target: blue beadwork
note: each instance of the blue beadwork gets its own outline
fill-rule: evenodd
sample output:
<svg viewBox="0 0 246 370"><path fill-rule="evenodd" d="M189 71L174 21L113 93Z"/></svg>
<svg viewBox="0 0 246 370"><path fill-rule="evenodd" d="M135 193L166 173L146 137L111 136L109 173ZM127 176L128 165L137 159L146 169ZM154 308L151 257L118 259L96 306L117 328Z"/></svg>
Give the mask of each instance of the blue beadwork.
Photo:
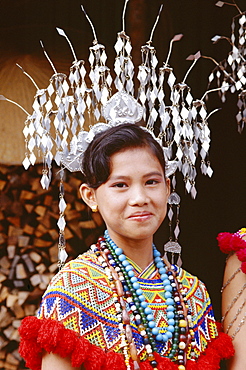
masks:
<svg viewBox="0 0 246 370"><path fill-rule="evenodd" d="M169 277L172 276L166 269L165 265L163 261L160 256L162 255L160 253L153 244L153 255L155 264L159 272L164 288L167 307L167 319L168 325L167 330L165 334L160 334L159 331L160 329L156 326L152 309L148 306L137 278L135 276L132 265L128 262L124 254L123 250L116 245L110 237L107 230L106 230L104 235L106 240L111 248L112 248L120 263L122 268L124 269L130 279L130 281L138 299L140 305L144 310L145 315L148 322L148 326L155 337L157 341L166 342L173 337L174 329L174 319L175 315L174 313L175 309L174 305L175 305L174 299L172 297L172 291L173 291Z"/></svg>

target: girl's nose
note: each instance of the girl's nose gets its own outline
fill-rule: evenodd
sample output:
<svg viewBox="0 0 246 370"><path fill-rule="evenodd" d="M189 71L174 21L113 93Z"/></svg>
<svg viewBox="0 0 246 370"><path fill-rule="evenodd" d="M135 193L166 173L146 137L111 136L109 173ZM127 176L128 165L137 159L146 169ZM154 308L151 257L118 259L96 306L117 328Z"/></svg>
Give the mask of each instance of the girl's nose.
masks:
<svg viewBox="0 0 246 370"><path fill-rule="evenodd" d="M132 188L129 200L129 205L134 206L142 206L148 202L148 198L146 192L146 190L141 186L137 186L133 188Z"/></svg>

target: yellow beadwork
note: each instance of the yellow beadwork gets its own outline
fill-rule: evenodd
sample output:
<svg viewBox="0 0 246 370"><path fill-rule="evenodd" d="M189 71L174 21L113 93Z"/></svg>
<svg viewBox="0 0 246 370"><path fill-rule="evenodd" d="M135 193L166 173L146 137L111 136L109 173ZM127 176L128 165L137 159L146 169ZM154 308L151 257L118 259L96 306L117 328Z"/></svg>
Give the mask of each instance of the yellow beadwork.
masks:
<svg viewBox="0 0 246 370"><path fill-rule="evenodd" d="M187 326L187 322L184 320L180 320L179 323L179 327L186 327Z"/></svg>

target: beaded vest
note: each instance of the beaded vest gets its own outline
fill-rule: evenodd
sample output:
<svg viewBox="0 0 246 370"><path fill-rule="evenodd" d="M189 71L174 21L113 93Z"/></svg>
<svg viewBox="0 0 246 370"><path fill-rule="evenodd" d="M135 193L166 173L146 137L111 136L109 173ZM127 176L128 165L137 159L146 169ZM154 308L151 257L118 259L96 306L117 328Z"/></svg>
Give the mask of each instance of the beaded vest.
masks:
<svg viewBox="0 0 246 370"><path fill-rule="evenodd" d="M70 262L53 278L43 297L37 318L49 318L59 321L68 329L72 330L92 343L106 351L112 351L121 353L121 340L118 319L112 290L107 276L103 268L99 265L97 257L93 252L89 251ZM185 291L194 326L195 340L195 346L194 350L197 358L204 352L210 340L216 338L218 334L209 295L203 283L184 270L180 268L179 277ZM163 284L153 262L143 271L131 261L133 265L135 272L146 299L153 312L158 327L163 328L167 327L166 306L163 291ZM140 360L146 360L147 354L141 336L134 323L133 317L131 317L131 325L134 339ZM160 356L167 356L170 351L171 345L170 341L166 344L161 342L157 347ZM186 355L189 359L190 349Z"/></svg>

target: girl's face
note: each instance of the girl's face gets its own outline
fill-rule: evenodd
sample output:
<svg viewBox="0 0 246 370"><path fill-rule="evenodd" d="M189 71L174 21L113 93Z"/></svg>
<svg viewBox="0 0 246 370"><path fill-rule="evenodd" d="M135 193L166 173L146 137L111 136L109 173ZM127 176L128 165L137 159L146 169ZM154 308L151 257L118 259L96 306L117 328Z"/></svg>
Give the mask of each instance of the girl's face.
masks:
<svg viewBox="0 0 246 370"><path fill-rule="evenodd" d="M153 239L153 235L159 227L165 217L166 213L167 200L169 195L169 180L164 178L163 170L159 161L148 147L131 148L118 152L111 156L111 172L107 182L98 187L96 190L91 189L92 193L91 200L96 204L106 224L110 236L118 246L122 246L126 243L136 241L152 244Z"/></svg>

